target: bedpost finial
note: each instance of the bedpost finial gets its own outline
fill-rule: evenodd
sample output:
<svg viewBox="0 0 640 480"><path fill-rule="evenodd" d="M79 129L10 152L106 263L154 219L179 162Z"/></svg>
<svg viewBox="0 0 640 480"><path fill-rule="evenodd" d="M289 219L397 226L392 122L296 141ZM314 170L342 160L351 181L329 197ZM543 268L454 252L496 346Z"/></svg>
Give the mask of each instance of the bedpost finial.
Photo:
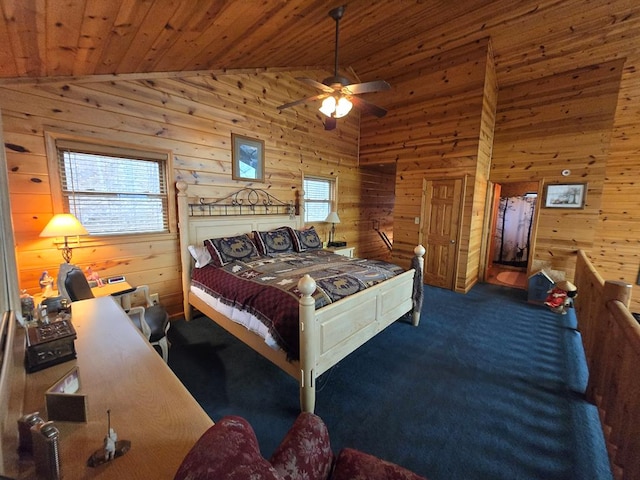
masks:
<svg viewBox="0 0 640 480"><path fill-rule="evenodd" d="M316 283L314 279L307 274L305 274L298 282L297 286L299 291L305 296L309 296L313 294L316 288Z"/></svg>
<svg viewBox="0 0 640 480"><path fill-rule="evenodd" d="M421 257L425 255L426 251L426 250L423 245L419 244L414 249L414 254L417 256Z"/></svg>

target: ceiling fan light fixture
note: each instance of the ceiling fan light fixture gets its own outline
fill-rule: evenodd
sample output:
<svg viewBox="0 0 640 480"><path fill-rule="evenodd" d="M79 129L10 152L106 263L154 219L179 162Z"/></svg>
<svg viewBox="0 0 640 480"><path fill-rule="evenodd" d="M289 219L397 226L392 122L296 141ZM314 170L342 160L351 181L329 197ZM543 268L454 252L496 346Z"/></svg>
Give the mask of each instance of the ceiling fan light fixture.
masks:
<svg viewBox="0 0 640 480"><path fill-rule="evenodd" d="M340 118L345 116L349 113L353 106L352 102L345 97L341 97L338 101L336 106L335 115L336 118Z"/></svg>
<svg viewBox="0 0 640 480"><path fill-rule="evenodd" d="M337 103L335 97L329 96L324 99L320 108L319 111L328 117L332 117L335 111L336 111L336 107Z"/></svg>
<svg viewBox="0 0 640 480"><path fill-rule="evenodd" d="M346 97L341 97L337 98L333 96L329 96L323 100L322 104L319 110L328 117L341 118L347 115L351 110L353 106L352 102Z"/></svg>
<svg viewBox="0 0 640 480"><path fill-rule="evenodd" d="M324 79L321 83L311 78L297 77L296 79L321 91L322 93L287 103L276 107L282 110L305 103L324 99L319 111L328 118L324 122L325 130L333 130L336 126L336 119L346 116L354 106L363 113L372 114L379 118L385 117L386 110L362 99L357 95L387 90L391 89L390 85L383 80L377 80L361 83L351 83L349 79L338 75L339 24L344 13L345 5L332 9L328 14L335 22L335 41L334 72L333 76Z"/></svg>

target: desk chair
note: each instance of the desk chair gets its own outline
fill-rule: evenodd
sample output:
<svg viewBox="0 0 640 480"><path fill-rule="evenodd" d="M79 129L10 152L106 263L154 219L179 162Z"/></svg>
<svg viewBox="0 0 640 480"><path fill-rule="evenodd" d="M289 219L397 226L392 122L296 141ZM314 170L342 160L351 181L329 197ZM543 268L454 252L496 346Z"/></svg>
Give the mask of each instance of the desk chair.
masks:
<svg viewBox="0 0 640 480"><path fill-rule="evenodd" d="M144 295L146 307L140 306L133 307L127 310L127 313L135 325L143 334L152 345L160 348L164 362L168 362L168 353L169 345L167 337L167 332L170 326L169 317L165 309L159 305L154 305L150 298L148 286L144 285L135 288L135 290L124 293L123 295L129 295L137 293L141 293ZM69 297L72 302L95 297L84 274L79 268L72 268L67 273L64 280L64 285Z"/></svg>

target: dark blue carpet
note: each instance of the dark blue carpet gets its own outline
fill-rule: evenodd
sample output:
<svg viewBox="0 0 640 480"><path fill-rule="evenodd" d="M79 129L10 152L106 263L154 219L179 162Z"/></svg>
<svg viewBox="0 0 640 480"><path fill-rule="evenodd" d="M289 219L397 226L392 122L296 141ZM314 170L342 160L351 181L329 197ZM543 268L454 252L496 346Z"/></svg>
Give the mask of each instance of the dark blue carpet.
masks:
<svg viewBox="0 0 640 480"><path fill-rule="evenodd" d="M469 479L579 479L608 480L612 479L596 409L583 399L587 376L584 355L573 311L564 317L526 302L526 291L479 283L466 295L427 286L420 327L415 328L401 319L318 379L316 412L327 424L335 453L348 445L404 466L432 480ZM170 366L214 421L229 413L247 418L255 429L263 453L268 459L299 412L298 387L294 380L203 316L190 322L174 321L171 330Z"/></svg>

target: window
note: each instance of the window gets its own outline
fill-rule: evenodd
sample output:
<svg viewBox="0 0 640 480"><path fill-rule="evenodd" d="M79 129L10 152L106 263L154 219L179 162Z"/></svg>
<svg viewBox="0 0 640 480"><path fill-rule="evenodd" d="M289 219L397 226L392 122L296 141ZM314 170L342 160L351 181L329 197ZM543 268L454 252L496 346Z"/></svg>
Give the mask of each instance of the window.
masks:
<svg viewBox="0 0 640 480"><path fill-rule="evenodd" d="M163 152L145 151L59 139L55 143L63 209L77 217L91 235L106 235L169 232L167 180L167 166L168 154Z"/></svg>
<svg viewBox="0 0 640 480"><path fill-rule="evenodd" d="M319 221L324 222L330 212L335 201L336 184L337 180L327 178L313 177L305 177L303 181L304 199L304 222L311 222Z"/></svg>

